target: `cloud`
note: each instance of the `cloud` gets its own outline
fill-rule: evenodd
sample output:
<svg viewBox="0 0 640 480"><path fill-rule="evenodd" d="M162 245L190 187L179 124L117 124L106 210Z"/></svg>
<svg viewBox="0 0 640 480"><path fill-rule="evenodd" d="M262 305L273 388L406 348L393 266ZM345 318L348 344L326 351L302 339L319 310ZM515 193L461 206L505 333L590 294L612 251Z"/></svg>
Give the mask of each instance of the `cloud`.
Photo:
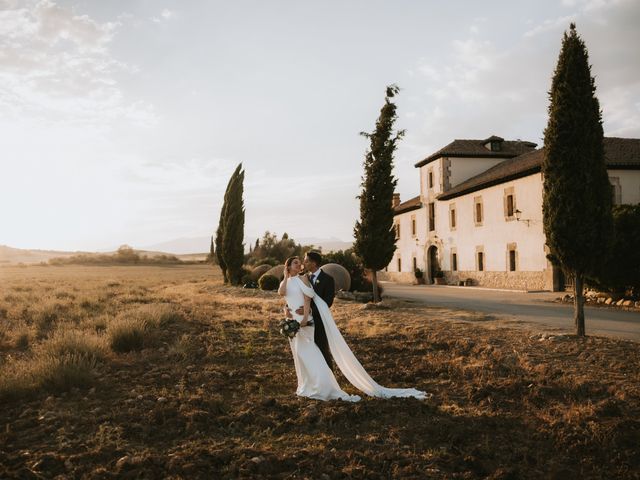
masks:
<svg viewBox="0 0 640 480"><path fill-rule="evenodd" d="M522 34L521 38L509 45L498 46L474 30L465 38L459 38L444 48L440 58L422 59L412 68L427 86L423 87L422 110L417 117L421 119L421 125L407 126L408 133L404 153L416 152L416 159L445 145L455 138L479 138L493 134L530 140L540 144L547 117L548 91L560 48L562 33L574 19L578 24L578 30L588 46L601 105L606 135L640 136L640 66L635 60L637 55L634 45L640 44L640 35L637 25L640 21L640 10L634 1L620 0L613 2L580 1L575 3L576 13L542 21ZM415 112L416 106L411 104L411 110Z"/></svg>
<svg viewBox="0 0 640 480"><path fill-rule="evenodd" d="M78 15L71 9L63 7L50 0L25 2L0 2L0 105L5 117L21 118L30 117L39 123L63 122L79 124L103 124L122 119L134 122L151 123L155 117L152 106L136 102L127 102L116 78L121 72L133 72L132 68L118 61L109 51L109 46L121 23L116 22L98 22L86 15Z"/></svg>
<svg viewBox="0 0 640 480"><path fill-rule="evenodd" d="M166 9L163 9L159 16L153 16L151 20L156 23L160 23L164 21L167 21L174 16L174 12L170 10L165 8Z"/></svg>
<svg viewBox="0 0 640 480"><path fill-rule="evenodd" d="M552 31L556 31L559 29L566 29L571 22L575 20L575 15L567 15L569 16L564 16L553 19L549 19L545 20L542 24L537 25L531 29L524 33L524 37L533 37L551 32Z"/></svg>

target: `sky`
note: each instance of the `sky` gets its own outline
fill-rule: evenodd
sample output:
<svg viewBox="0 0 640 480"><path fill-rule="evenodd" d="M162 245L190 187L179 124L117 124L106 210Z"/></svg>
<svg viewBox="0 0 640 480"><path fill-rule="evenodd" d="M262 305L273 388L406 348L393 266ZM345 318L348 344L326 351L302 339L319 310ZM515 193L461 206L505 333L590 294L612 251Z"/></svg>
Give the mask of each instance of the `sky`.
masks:
<svg viewBox="0 0 640 480"><path fill-rule="evenodd" d="M246 236L255 238L266 230L295 237L335 238L350 241L359 211L358 196L367 141L359 132L373 130L388 84L399 85L397 128L407 130L394 159L399 192L403 201L420 193L416 162L457 138L486 138L492 135L541 143L547 119L548 92L564 32L573 20L587 45L603 114L605 136L640 137L640 0L447 1L425 0L224 1L208 0L0 0L0 244L21 248L72 250L102 250L125 244L141 247L173 239L211 235L216 228L226 181L239 162L245 167Z"/></svg>

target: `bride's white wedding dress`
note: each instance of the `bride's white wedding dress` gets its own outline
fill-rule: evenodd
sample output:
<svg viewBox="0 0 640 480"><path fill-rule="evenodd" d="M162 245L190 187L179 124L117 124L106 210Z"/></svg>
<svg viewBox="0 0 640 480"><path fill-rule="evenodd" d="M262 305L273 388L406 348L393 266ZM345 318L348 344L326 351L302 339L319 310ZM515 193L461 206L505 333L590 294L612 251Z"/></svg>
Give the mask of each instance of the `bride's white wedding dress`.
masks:
<svg viewBox="0 0 640 480"><path fill-rule="evenodd" d="M370 396L386 398L395 397L415 397L421 399L427 398L427 393L411 388L401 389L384 387L376 383L368 374L349 348L336 325L330 310L322 298L316 296L312 287L305 285L300 277L294 276L287 280L285 299L296 321L301 322L304 316L294 313L304 302L304 295L312 298L320 314L327 337L331 353L337 365L349 382L359 390ZM298 382L297 395L322 400L340 399L350 401L359 401L360 397L356 395L349 395L340 388L332 372L314 341L314 326L300 327L296 336L290 340Z"/></svg>

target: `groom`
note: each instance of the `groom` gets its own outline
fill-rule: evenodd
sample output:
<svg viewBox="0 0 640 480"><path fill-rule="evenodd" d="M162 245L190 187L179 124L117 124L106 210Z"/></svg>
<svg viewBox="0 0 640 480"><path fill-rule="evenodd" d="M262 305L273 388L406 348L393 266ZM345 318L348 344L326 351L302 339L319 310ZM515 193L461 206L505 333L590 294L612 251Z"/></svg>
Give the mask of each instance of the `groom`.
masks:
<svg viewBox="0 0 640 480"><path fill-rule="evenodd" d="M309 273L308 277L315 293L325 301L329 307L331 307L335 296L335 282L333 277L321 270L322 258L320 253L315 251L308 251L303 260L305 271ZM317 307L312 299L311 307L312 311L312 316L315 327L314 336L314 341L322 353L330 369L333 370L333 363L325 330ZM295 311L300 315L305 314L302 307Z"/></svg>

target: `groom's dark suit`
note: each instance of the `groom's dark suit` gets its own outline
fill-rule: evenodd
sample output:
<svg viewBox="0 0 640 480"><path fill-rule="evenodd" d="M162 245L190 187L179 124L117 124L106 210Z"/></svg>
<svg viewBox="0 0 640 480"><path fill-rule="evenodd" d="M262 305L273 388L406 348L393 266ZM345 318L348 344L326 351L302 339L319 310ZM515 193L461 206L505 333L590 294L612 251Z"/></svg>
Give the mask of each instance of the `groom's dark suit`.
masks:
<svg viewBox="0 0 640 480"><path fill-rule="evenodd" d="M329 367L333 370L333 363L324 326L316 305L312 300L311 306L313 319L315 326L314 340L321 351ZM335 296L335 282L332 276L320 270L315 281L312 285L315 292L320 297L331 307Z"/></svg>

